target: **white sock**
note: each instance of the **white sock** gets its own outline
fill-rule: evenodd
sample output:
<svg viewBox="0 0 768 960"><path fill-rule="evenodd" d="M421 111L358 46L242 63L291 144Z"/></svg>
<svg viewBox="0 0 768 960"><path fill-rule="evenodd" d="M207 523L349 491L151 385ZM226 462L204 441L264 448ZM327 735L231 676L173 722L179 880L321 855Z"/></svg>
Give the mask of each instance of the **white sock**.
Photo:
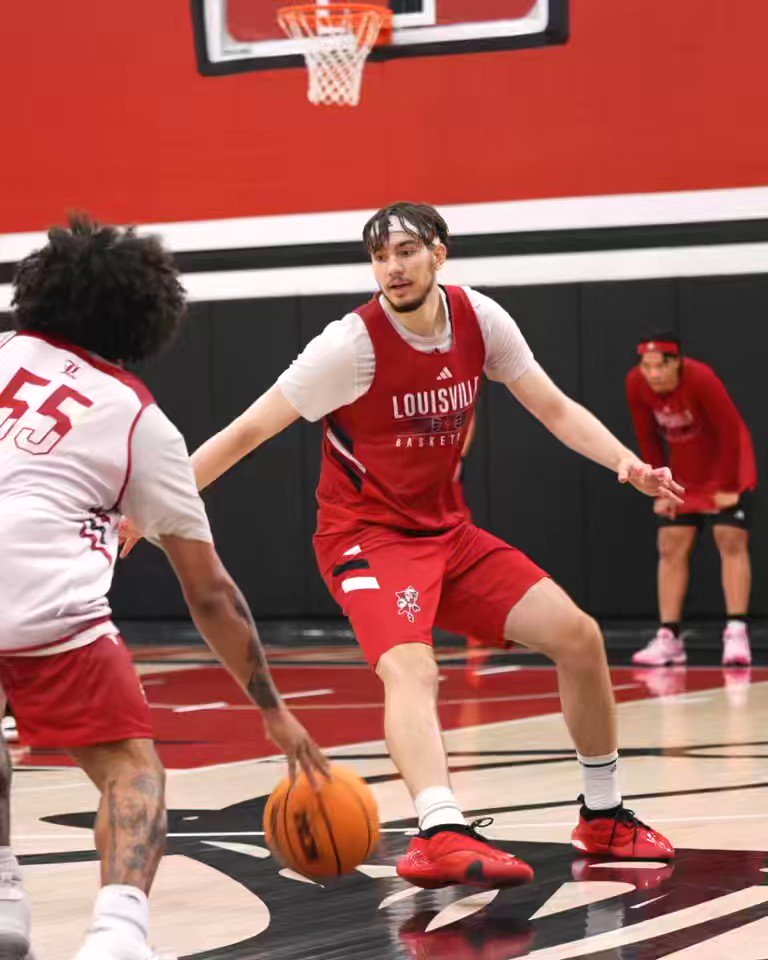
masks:
<svg viewBox="0 0 768 960"><path fill-rule="evenodd" d="M450 787L428 787L418 794L414 802L419 820L419 830L425 830L451 823L466 824L464 817Z"/></svg>
<svg viewBox="0 0 768 960"><path fill-rule="evenodd" d="M747 629L747 625L745 621L741 620L734 620L728 619L726 625L726 629L744 627L742 628Z"/></svg>
<svg viewBox="0 0 768 960"><path fill-rule="evenodd" d="M28 939L30 930L30 916L28 903L22 885L22 873L19 864L10 847L4 846L0 848L0 887L9 888L7 896L0 896L0 951L3 951L2 941L9 935L15 937L22 936ZM15 899L19 892L23 896L19 899Z"/></svg>
<svg viewBox="0 0 768 960"><path fill-rule="evenodd" d="M622 800L617 777L618 751L608 755L593 757L584 757L577 753L577 757L582 768L585 786L584 790L585 806L591 810L605 810L618 806Z"/></svg>
<svg viewBox="0 0 768 960"><path fill-rule="evenodd" d="M439 825L458 824L465 825L465 819L451 789L443 786L436 786L424 789L416 797L414 801L421 830L426 830Z"/></svg>
<svg viewBox="0 0 768 960"><path fill-rule="evenodd" d="M12 873L20 877L21 873L20 865L12 851L11 847L6 846L4 847L0 846L0 872L5 872Z"/></svg>
<svg viewBox="0 0 768 960"><path fill-rule="evenodd" d="M148 938L149 926L149 908L147 896L139 888L128 885L111 884L102 888L97 898L94 909L91 933L96 933L105 930L121 930L144 942Z"/></svg>

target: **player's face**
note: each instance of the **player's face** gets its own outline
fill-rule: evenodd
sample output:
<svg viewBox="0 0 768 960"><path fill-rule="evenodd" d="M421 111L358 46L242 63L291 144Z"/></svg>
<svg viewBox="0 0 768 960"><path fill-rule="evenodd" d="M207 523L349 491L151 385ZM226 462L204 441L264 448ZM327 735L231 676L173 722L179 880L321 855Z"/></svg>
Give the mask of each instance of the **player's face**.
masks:
<svg viewBox="0 0 768 960"><path fill-rule="evenodd" d="M392 232L389 237L388 243L373 254L372 263L375 278L383 294L394 309L399 312L413 312L421 307L434 287L437 271L444 261L446 250L440 242L428 248L422 240L404 232Z"/></svg>
<svg viewBox="0 0 768 960"><path fill-rule="evenodd" d="M662 393L670 392L677 387L679 380L679 370L680 362L679 358L668 358L658 352L652 352L644 355L640 362L640 368L653 392Z"/></svg>

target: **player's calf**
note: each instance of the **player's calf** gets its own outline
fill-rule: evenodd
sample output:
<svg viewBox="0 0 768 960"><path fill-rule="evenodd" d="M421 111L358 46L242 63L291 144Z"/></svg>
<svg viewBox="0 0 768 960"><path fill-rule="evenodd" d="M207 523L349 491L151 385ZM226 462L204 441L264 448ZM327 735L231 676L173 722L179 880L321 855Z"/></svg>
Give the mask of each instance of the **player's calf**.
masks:
<svg viewBox="0 0 768 960"><path fill-rule="evenodd" d="M72 753L101 791L102 797L95 827L96 845L101 857L103 887L98 896L85 945L78 955L78 960L99 956L107 960L144 960L153 956L147 945L149 918L148 894L165 847L167 823L165 804L165 773L150 741L135 740L78 749Z"/></svg>

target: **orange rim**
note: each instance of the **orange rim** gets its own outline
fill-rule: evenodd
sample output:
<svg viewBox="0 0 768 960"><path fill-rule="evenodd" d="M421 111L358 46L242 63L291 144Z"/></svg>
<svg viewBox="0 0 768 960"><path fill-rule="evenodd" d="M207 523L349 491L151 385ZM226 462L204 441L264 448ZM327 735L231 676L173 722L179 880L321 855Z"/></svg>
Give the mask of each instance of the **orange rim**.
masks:
<svg viewBox="0 0 768 960"><path fill-rule="evenodd" d="M277 22L289 24L301 21L314 27L322 17L324 24L337 24L349 19L357 25L368 14L377 14L380 24L377 44L388 42L393 24L393 14L390 9L377 4L355 3L333 3L321 5L317 4L299 4L282 7L277 10Z"/></svg>

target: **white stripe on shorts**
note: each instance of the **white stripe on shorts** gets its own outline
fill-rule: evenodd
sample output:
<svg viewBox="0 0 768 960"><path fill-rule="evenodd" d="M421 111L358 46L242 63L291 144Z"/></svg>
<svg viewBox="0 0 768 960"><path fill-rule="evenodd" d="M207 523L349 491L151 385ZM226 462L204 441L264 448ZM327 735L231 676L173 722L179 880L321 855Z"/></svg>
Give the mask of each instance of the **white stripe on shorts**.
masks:
<svg viewBox="0 0 768 960"><path fill-rule="evenodd" d="M359 590L379 590L380 586L377 579L371 576L359 576L355 577L351 577L341 582L342 590L347 593Z"/></svg>

